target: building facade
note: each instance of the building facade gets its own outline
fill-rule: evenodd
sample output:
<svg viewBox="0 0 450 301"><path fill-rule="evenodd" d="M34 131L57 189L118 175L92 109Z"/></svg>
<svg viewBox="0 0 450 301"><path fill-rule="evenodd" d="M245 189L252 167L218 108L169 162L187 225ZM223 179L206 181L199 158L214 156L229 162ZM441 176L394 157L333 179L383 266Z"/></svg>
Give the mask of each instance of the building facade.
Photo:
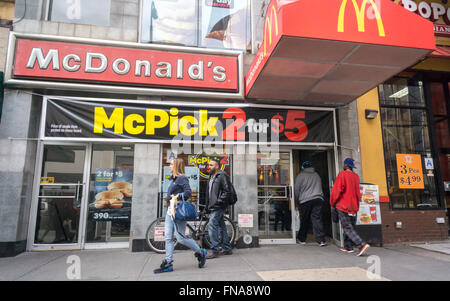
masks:
<svg viewBox="0 0 450 301"><path fill-rule="evenodd" d="M165 213L163 203L169 182L169 162L176 156L184 159L193 194L192 199L200 209L205 202L204 192L208 178L207 162L212 158L219 159L222 168L231 175L239 200L228 212L238 225L236 247L256 247L262 244L296 243L295 206L292 188L302 162L311 160L322 178L326 198L346 156L355 159L364 194L374 195L374 201L363 202L357 229L372 244L448 239L447 197L444 182L448 181L448 92L446 58L433 58L434 38L429 22L387 0L367 8L369 38L361 33L359 16L351 23L355 11L343 1L331 1L326 5L336 21L332 26L335 36L337 16L342 16L342 37L325 39L326 31L315 33L293 31L295 14L318 12L313 1L129 0L76 1L66 2L28 0L15 2L15 22L9 37L7 60L5 64L5 93L0 126L0 222L4 230L0 235L0 256L11 256L27 250L77 249L126 247L134 252L147 251L146 232L151 222ZM396 10L425 35L422 42L399 41L389 36L392 23L383 18L383 10ZM326 235L338 244L342 242L342 229L331 221L329 205L325 201L323 218ZM421 171L402 178L397 165L401 153L420 166ZM118 196L113 200L103 196L105 191L115 191ZM377 51L389 58L380 63ZM413 188L405 187L413 178ZM359 36L346 36L353 31Z"/></svg>

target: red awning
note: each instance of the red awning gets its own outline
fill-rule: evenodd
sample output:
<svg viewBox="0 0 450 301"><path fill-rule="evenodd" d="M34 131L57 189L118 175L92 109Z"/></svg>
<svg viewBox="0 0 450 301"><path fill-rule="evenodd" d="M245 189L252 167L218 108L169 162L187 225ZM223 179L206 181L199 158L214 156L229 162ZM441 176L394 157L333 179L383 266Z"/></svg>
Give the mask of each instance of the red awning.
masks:
<svg viewBox="0 0 450 301"><path fill-rule="evenodd" d="M442 58L450 58L450 47L446 46L436 46L436 50L429 54L429 57Z"/></svg>
<svg viewBox="0 0 450 301"><path fill-rule="evenodd" d="M264 40L246 77L246 97L251 98L285 100L319 103L348 103L372 89L387 79L412 65L435 49L435 40L432 23L419 16L388 0L272 0L267 9L264 30Z"/></svg>

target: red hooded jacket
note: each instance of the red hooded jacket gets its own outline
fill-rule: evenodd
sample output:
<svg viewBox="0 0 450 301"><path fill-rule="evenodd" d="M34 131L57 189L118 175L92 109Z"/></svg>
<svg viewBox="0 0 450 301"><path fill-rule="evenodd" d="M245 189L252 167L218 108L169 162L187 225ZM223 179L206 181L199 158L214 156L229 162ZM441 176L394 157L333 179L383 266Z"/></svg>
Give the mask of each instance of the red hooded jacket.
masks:
<svg viewBox="0 0 450 301"><path fill-rule="evenodd" d="M331 192L330 199L330 205L341 211L352 214L356 214L359 210L360 199L361 195L360 190L360 183L359 176L355 173L349 170L346 170L339 173L337 177Z"/></svg>

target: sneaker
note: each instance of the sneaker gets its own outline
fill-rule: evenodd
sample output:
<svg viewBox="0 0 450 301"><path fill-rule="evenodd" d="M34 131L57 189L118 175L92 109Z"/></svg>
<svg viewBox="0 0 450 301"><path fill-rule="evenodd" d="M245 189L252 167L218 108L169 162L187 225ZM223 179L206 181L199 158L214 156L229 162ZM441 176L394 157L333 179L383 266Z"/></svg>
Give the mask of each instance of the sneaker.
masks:
<svg viewBox="0 0 450 301"><path fill-rule="evenodd" d="M297 239L296 241L298 244L305 245L306 243L307 242L301 241Z"/></svg>
<svg viewBox="0 0 450 301"><path fill-rule="evenodd" d="M344 248L341 248L340 250L347 253L354 253L354 250L353 249L349 250Z"/></svg>
<svg viewBox="0 0 450 301"><path fill-rule="evenodd" d="M367 244L362 245L364 246L362 247L357 255L358 256L364 255L363 254L370 246L370 245L366 243Z"/></svg>
<svg viewBox="0 0 450 301"><path fill-rule="evenodd" d="M321 247L323 247L327 245L325 242L320 242L319 245Z"/></svg>
<svg viewBox="0 0 450 301"><path fill-rule="evenodd" d="M160 268L154 270L154 273L157 274L167 272L172 272L173 270L173 262L167 263L166 259L165 261L164 259L160 266Z"/></svg>
<svg viewBox="0 0 450 301"><path fill-rule="evenodd" d="M211 259L216 258L220 255L218 253L214 252L207 252L206 259Z"/></svg>
<svg viewBox="0 0 450 301"><path fill-rule="evenodd" d="M205 249L201 249L201 253L195 253L195 257L196 256L199 263L198 262L198 267L200 268L204 267L206 260L207 255L207 251Z"/></svg>
<svg viewBox="0 0 450 301"><path fill-rule="evenodd" d="M233 254L232 250L227 251L221 250L220 252L219 250L219 255L232 255Z"/></svg>

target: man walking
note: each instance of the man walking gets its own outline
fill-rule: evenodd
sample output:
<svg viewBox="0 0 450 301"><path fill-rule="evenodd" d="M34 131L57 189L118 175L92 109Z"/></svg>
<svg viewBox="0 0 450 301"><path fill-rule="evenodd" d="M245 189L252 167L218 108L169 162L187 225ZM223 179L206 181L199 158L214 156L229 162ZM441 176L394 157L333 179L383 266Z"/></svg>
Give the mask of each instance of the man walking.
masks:
<svg viewBox="0 0 450 301"><path fill-rule="evenodd" d="M300 212L300 228L297 239L301 244L305 244L310 221L312 220L313 232L315 239L319 246L326 246L324 235L322 220L322 209L324 198L322 188L322 183L320 177L310 161L306 161L302 164L300 173L295 180L294 193Z"/></svg>
<svg viewBox="0 0 450 301"><path fill-rule="evenodd" d="M208 252L206 259L211 259L221 255L232 255L232 247L230 243L224 219L225 210L228 205L228 203L232 196L231 182L229 176L225 172L220 170L219 162L215 160L209 160L210 177L206 196L207 208L210 212L210 217L208 225L208 232L211 243L211 252Z"/></svg>
<svg viewBox="0 0 450 301"><path fill-rule="evenodd" d="M359 250L357 256L360 256L368 249L369 245L360 238L355 229L357 212L359 211L360 197L360 185L359 176L352 171L357 167L355 167L353 158L346 158L344 161L344 171L340 172L337 177L332 190L330 198L330 204L332 208L336 208L344 233L344 247L341 251L349 253L354 252L353 247L355 244Z"/></svg>

